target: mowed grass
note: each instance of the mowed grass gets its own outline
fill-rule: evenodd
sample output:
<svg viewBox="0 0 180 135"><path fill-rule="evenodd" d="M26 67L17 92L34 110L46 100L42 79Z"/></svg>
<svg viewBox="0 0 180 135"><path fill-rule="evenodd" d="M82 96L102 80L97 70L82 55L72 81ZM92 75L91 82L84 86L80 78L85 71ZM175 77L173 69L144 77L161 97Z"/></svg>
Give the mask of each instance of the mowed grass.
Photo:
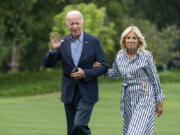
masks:
<svg viewBox="0 0 180 135"><path fill-rule="evenodd" d="M4 98L0 97L0 135L66 135L66 121L63 104L60 102L59 93L55 93L35 96L21 97L16 97L12 98L8 97ZM123 120L119 113L120 103L120 83L116 82L117 83L100 83L100 100L95 106L92 116L90 124L92 131L92 135L121 135L122 133ZM176 83L169 84L163 84L164 94L165 92L166 99L164 103L164 113L161 117L157 118L156 123L154 135L180 135L180 84Z"/></svg>

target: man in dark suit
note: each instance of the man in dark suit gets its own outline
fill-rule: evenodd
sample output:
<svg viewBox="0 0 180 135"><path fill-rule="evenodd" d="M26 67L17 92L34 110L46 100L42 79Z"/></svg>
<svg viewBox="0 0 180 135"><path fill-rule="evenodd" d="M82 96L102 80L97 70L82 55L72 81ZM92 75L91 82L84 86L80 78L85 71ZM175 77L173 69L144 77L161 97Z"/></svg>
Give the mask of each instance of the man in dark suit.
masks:
<svg viewBox="0 0 180 135"><path fill-rule="evenodd" d="M61 94L61 98L64 105L67 121L67 135L90 135L91 131L88 125L94 105L98 100L98 82L97 77L105 73L107 69L107 64L105 58L104 53L101 47L100 41L96 37L84 32L83 31L83 18L82 14L78 11L71 11L66 15L66 19L67 27L71 34L66 36L60 40L58 38L57 33L53 33L50 38L51 46L45 57L45 67L53 67L60 59L62 63L63 74L62 79ZM97 61L102 65L93 68L93 64Z"/></svg>

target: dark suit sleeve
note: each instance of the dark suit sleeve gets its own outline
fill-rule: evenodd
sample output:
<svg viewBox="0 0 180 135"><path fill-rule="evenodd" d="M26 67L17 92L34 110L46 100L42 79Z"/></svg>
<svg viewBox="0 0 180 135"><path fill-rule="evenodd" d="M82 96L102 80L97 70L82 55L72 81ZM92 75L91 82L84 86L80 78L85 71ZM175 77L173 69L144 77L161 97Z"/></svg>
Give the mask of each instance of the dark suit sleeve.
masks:
<svg viewBox="0 0 180 135"><path fill-rule="evenodd" d="M53 51L49 50L46 54L44 60L44 66L47 67L52 67L56 65L59 60L60 58L61 60L61 57L60 48L56 49L58 50Z"/></svg>
<svg viewBox="0 0 180 135"><path fill-rule="evenodd" d="M101 75L105 73L107 71L108 67L105 57L104 53L101 46L100 42L97 38L96 40L95 43L95 50L96 58L94 62L96 62L96 61L102 64L101 65L101 66L89 69L84 69L85 77L86 81L87 80L91 79L90 80L94 78L96 78Z"/></svg>

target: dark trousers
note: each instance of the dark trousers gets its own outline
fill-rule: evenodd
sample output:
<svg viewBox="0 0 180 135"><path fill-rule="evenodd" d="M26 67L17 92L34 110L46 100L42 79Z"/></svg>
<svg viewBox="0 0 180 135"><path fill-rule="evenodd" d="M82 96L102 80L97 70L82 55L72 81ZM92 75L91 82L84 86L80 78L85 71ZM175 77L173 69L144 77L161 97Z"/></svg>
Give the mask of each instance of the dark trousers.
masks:
<svg viewBox="0 0 180 135"><path fill-rule="evenodd" d="M90 120L91 114L93 109L94 103L88 103L84 102L82 97L81 97L79 92L78 89L75 92L73 100L71 104L64 104L66 116L67 122L67 135L90 135L91 133L91 131L89 127L88 128L88 124Z"/></svg>

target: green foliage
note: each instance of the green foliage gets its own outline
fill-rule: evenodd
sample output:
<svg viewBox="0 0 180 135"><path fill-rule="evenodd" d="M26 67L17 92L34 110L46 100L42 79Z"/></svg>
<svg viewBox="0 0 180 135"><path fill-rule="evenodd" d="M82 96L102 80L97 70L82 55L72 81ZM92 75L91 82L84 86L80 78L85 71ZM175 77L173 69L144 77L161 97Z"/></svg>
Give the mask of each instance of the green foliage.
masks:
<svg viewBox="0 0 180 135"><path fill-rule="evenodd" d="M160 79L161 82L164 83L176 83L180 82L180 78L179 75L180 77L180 72L178 71L174 72L176 71L167 71L165 72L161 72L159 73Z"/></svg>
<svg viewBox="0 0 180 135"><path fill-rule="evenodd" d="M102 7L101 8L97 8L95 4L89 3L91 4L86 4L80 3L82 4L74 5L70 5L66 6L63 10L63 12L61 12L55 16L54 21L55 22L52 29L60 34L60 36L63 36L69 33L66 27L65 20L66 22L65 17L68 12L72 10L77 10L81 11L84 16L84 31L88 33L92 34L98 37L102 43L102 45L108 59L111 59L110 53L114 51L114 47L115 43L114 44L113 37L114 37L116 33L114 29L114 23L109 21L108 20L106 13L106 8Z"/></svg>
<svg viewBox="0 0 180 135"><path fill-rule="evenodd" d="M20 49L19 53L20 59L20 70L38 70L42 65L43 58L45 53L48 49L49 36L48 35L51 29L52 24L53 20L53 16L63 8L66 0L45 0L47 1L41 0L27 0L21 1L23 0L11 1L0 1L0 27L1 31L0 36L0 50L2 51L0 54L0 65L1 69L6 68L5 70L7 71L10 64L10 58L12 55L12 47L17 45Z"/></svg>
<svg viewBox="0 0 180 135"><path fill-rule="evenodd" d="M7 48L4 44L3 40L6 28L5 28L3 24L4 20L4 19L1 15L0 20L0 30L1 28L0 37L0 65L1 65L3 60L5 59L5 55L8 54L6 52ZM0 14L2 12L0 7Z"/></svg>
<svg viewBox="0 0 180 135"><path fill-rule="evenodd" d="M176 0L142 0L120 0L119 3L121 3L124 8L124 13L127 13L129 17L137 18L135 17L137 17L146 19L157 26L158 30L162 30L162 29L167 27L170 25L177 25L179 28L180 24L179 13L180 1Z"/></svg>
<svg viewBox="0 0 180 135"><path fill-rule="evenodd" d="M1 40L0 45L0 50L4 51L3 52L0 57L1 57L2 62L1 60L0 65L1 67L4 62L6 64L4 65L11 67L11 62L17 62L18 66L19 64L19 58L21 57L22 49L25 46L30 42L32 41L32 38L28 35L28 31L30 22L32 22L32 18L31 16L27 17L32 9L33 5L38 1L36 0L24 0L23 2L20 0L16 0L18 1L8 1L10 2L5 1L1 1L0 4L1 5L0 10L1 17L0 18L0 30L2 27L2 35L0 36ZM13 54L13 48L16 48L16 53Z"/></svg>
<svg viewBox="0 0 180 135"><path fill-rule="evenodd" d="M174 57L180 57L180 54L177 53L177 51L175 51L176 44L175 43L180 37L180 30L178 30L176 26L169 26L161 31L157 31L154 26L154 30L153 27L148 27L147 26L148 30L144 31L146 39L147 37L148 50L149 48L152 52L156 61L156 64L159 65L167 65L168 62Z"/></svg>
<svg viewBox="0 0 180 135"><path fill-rule="evenodd" d="M4 36L5 40L10 40L9 45L26 45L29 40L30 40L26 33L27 28L28 29L27 25L28 27L29 22L31 22L31 17L26 17L32 9L33 4L35 4L37 0L26 0L22 2L23 1L20 0L16 1L9 1L8 3L3 1L1 3L3 6L3 8L1 7L2 21L3 25L0 26L4 27Z"/></svg>
<svg viewBox="0 0 180 135"><path fill-rule="evenodd" d="M53 71L49 69L47 69L47 70L39 72L26 72L6 74L0 76L0 96L22 96L35 95L39 94L52 92L54 91L58 91L59 89L60 76L60 72L56 70Z"/></svg>

